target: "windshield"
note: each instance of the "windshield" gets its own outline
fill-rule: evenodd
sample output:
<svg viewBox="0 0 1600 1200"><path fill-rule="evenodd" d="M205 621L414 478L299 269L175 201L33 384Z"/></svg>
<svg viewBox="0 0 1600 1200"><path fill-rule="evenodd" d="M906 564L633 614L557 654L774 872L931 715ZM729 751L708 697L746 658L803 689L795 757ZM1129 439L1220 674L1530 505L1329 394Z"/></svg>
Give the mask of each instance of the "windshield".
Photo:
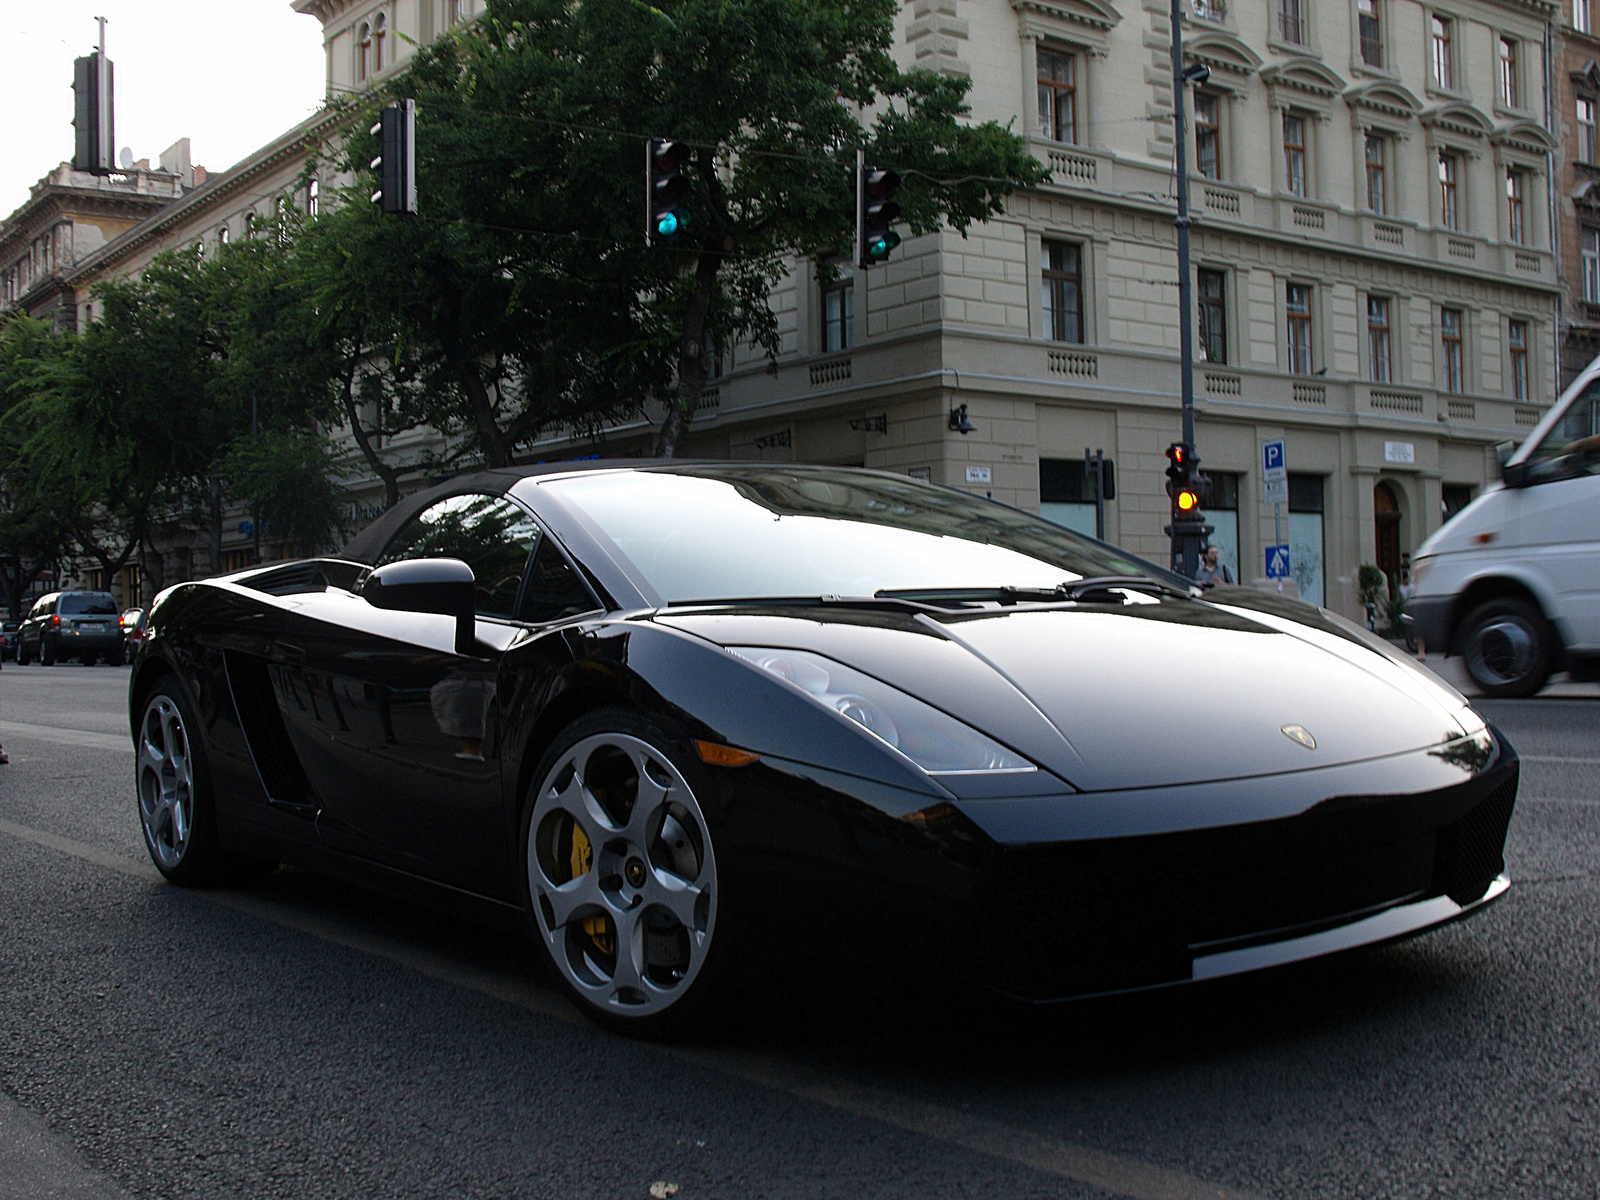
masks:
<svg viewBox="0 0 1600 1200"><path fill-rule="evenodd" d="M116 600L109 594L76 593L68 593L61 597L58 610L61 615L116 615L120 612Z"/></svg>
<svg viewBox="0 0 1600 1200"><path fill-rule="evenodd" d="M714 599L829 596L870 597L879 592L1051 587L1089 576L1138 575L1181 585L1185 582L1142 560L1035 517L986 500L912 480L830 468L721 465L660 470L601 472L546 480L542 484L589 518L667 603Z"/></svg>
<svg viewBox="0 0 1600 1200"><path fill-rule="evenodd" d="M1539 444L1526 460L1530 468L1530 479L1534 482L1545 482L1600 473L1600 380L1596 380L1574 399L1566 411L1547 432Z"/></svg>

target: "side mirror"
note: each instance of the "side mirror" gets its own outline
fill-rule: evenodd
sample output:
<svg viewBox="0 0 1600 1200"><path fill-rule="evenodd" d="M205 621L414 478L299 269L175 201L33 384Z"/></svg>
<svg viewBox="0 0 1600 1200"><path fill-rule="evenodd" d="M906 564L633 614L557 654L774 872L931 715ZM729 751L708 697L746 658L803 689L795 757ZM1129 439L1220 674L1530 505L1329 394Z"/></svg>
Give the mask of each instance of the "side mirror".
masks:
<svg viewBox="0 0 1600 1200"><path fill-rule="evenodd" d="M1497 444L1494 449L1501 478L1506 487L1515 489L1529 487L1530 475L1527 463L1510 463L1509 459L1516 451L1516 443L1507 441Z"/></svg>
<svg viewBox="0 0 1600 1200"><path fill-rule="evenodd" d="M388 610L434 613L455 617L457 622L455 645L456 654L473 654L476 640L475 615L476 586L474 572L464 561L450 558L404 560L378 567L368 575L361 588L361 596L375 607Z"/></svg>

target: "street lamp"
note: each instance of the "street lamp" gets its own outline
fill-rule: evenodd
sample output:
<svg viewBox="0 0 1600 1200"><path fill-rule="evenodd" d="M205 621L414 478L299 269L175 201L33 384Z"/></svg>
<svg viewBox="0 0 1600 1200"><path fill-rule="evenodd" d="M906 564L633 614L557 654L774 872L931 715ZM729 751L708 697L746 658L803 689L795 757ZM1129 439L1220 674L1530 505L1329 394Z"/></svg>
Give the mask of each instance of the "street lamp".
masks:
<svg viewBox="0 0 1600 1200"><path fill-rule="evenodd" d="M1198 484L1198 455L1194 454L1193 307L1191 281L1187 163L1185 89L1189 84L1202 84L1209 79L1209 68L1200 63L1186 69L1183 63L1182 22L1182 0L1171 0L1170 8L1177 208L1176 217L1180 319L1180 389L1182 408L1182 443L1191 450L1184 456L1190 483ZM1180 520L1176 513L1170 526L1172 569L1191 579L1198 569L1201 544L1208 531L1198 506L1192 506Z"/></svg>

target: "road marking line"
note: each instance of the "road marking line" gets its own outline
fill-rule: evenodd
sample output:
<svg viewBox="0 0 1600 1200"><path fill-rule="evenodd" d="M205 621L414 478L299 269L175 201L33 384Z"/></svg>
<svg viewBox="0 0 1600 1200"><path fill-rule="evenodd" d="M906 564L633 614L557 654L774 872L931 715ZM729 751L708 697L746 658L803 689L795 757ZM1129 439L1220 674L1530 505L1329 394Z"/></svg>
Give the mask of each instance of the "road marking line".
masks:
<svg viewBox="0 0 1600 1200"><path fill-rule="evenodd" d="M1179 1171L1040 1134L1002 1122L836 1078L763 1055L735 1051L657 1045L651 1048L691 1065L981 1154L1136 1200L1264 1200L1257 1194L1198 1179ZM397 946L382 938L351 930L332 920L292 911L281 903L251 892L194 891L184 893L400 966L438 981L472 990L577 1028L598 1032L563 997L429 950ZM0 819L0 832L152 883L159 877L154 868L79 842Z"/></svg>
<svg viewBox="0 0 1600 1200"><path fill-rule="evenodd" d="M133 748L132 735L117 735L88 731L7 721L0 721L0 734L26 740L30 739L71 746L132 753Z"/></svg>
<svg viewBox="0 0 1600 1200"><path fill-rule="evenodd" d="M1520 754L1519 757L1522 761L1538 763L1596 765L1600 765L1600 757L1577 757L1547 756Z"/></svg>

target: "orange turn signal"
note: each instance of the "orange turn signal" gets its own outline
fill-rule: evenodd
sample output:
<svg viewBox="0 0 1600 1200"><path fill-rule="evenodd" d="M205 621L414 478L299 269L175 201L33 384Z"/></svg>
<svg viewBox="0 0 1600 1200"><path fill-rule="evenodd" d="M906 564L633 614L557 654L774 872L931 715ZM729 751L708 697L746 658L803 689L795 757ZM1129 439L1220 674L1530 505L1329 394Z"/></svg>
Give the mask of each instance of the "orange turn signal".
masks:
<svg viewBox="0 0 1600 1200"><path fill-rule="evenodd" d="M1195 509L1198 504L1198 498L1196 494L1190 491L1185 490L1179 492L1177 496L1177 507L1182 511L1186 512Z"/></svg>
<svg viewBox="0 0 1600 1200"><path fill-rule="evenodd" d="M702 761L711 765L737 767L748 765L758 760L760 756L756 753L723 744L709 742L696 739L694 744Z"/></svg>

